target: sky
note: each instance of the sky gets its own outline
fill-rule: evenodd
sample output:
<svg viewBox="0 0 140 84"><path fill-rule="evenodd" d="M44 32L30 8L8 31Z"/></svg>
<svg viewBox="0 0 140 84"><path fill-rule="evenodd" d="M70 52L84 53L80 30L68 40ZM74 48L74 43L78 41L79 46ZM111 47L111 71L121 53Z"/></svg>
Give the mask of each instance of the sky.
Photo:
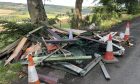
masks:
<svg viewBox="0 0 140 84"><path fill-rule="evenodd" d="M75 6L75 0L45 0L45 5L46 4L52 4L57 5L70 6ZM27 0L0 0L0 2L9 2L18 3L22 3L26 4L27 2ZM93 0L84 0L83 5L84 6L92 6L96 4L96 3L97 2L93 3ZM43 0L43 1L44 1L44 0Z"/></svg>

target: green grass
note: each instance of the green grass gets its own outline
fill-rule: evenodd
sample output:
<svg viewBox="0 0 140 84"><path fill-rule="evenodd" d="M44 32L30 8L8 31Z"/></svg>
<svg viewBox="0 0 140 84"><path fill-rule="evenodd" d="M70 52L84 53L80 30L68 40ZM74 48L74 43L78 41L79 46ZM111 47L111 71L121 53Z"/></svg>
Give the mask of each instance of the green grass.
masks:
<svg viewBox="0 0 140 84"><path fill-rule="evenodd" d="M15 41L17 39L17 35L16 34L8 33L10 34L6 33L8 34L2 34L1 32L0 37L0 50L7 46L11 43Z"/></svg>
<svg viewBox="0 0 140 84"><path fill-rule="evenodd" d="M48 18L56 18L54 17L58 14L47 14Z"/></svg>
<svg viewBox="0 0 140 84"><path fill-rule="evenodd" d="M140 16L140 14L133 15L129 14L122 14L122 16L121 20L130 20L136 17Z"/></svg>
<svg viewBox="0 0 140 84"><path fill-rule="evenodd" d="M100 25L100 30L104 31L109 29L114 25L121 22L121 20L120 19L116 19L112 18L111 20L103 20Z"/></svg>
<svg viewBox="0 0 140 84"><path fill-rule="evenodd" d="M136 17L140 16L140 14L135 15L127 14L121 14L123 15L119 18L112 18L109 20L102 20L100 24L100 30L103 31L110 29L112 26L122 22L123 21L130 20Z"/></svg>
<svg viewBox="0 0 140 84"><path fill-rule="evenodd" d="M3 26L5 30L5 31L0 32L0 50L7 46L11 43L13 42L22 36L25 35L34 28L34 27L35 26L30 23L26 23L18 24L14 22L8 22L7 24L3 25Z"/></svg>
<svg viewBox="0 0 140 84"><path fill-rule="evenodd" d="M10 15L8 16L0 16L0 20L10 21L15 22L19 22L29 18L29 16L27 15Z"/></svg>
<svg viewBox="0 0 140 84"><path fill-rule="evenodd" d="M16 80L18 77L18 72L21 71L22 67L20 63L17 63L11 64L7 66L3 66L3 63L4 62L0 63L0 84L11 84L11 81Z"/></svg>
<svg viewBox="0 0 140 84"><path fill-rule="evenodd" d="M62 28L66 29L64 28L70 28L70 24L66 23L62 23L61 26L62 27L60 27L60 23L56 23L58 24L53 25L60 28Z"/></svg>

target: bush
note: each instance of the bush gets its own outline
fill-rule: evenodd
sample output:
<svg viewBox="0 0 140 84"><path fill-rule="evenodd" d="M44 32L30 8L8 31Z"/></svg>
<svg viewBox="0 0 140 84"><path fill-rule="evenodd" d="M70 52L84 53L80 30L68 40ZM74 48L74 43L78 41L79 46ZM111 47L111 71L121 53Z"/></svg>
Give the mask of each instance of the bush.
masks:
<svg viewBox="0 0 140 84"><path fill-rule="evenodd" d="M111 25L116 23L117 21L118 23L117 19L118 21L118 18L122 17L121 16L120 12L116 12L116 9L112 10L114 9L111 9L115 7L110 8L107 6L101 6L97 7L94 7L93 10L92 21L90 21L94 23L98 25L97 26L101 27L99 28L105 30L109 28L110 26L111 28Z"/></svg>
<svg viewBox="0 0 140 84"><path fill-rule="evenodd" d="M49 25L53 25L57 23L59 21L58 16L58 15L54 18L48 18L48 21Z"/></svg>
<svg viewBox="0 0 140 84"><path fill-rule="evenodd" d="M80 28L84 28L85 26L89 26L91 23L90 16L86 16L83 20L79 21L77 19L74 13L74 10L72 8L70 13L69 11L67 14L69 17L69 24L71 28L78 28L79 26L78 25L80 22Z"/></svg>

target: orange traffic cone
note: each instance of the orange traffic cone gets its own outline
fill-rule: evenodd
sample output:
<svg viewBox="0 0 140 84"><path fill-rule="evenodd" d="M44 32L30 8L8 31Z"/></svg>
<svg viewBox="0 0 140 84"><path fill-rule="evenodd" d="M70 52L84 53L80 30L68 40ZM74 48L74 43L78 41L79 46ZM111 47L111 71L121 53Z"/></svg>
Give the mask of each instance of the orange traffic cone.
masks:
<svg viewBox="0 0 140 84"><path fill-rule="evenodd" d="M124 37L124 41L128 41L129 40L130 32L130 24L131 23L127 22L125 33Z"/></svg>
<svg viewBox="0 0 140 84"><path fill-rule="evenodd" d="M34 62L31 54L28 56L29 65L28 63L28 84L40 84L40 83L37 72L35 68Z"/></svg>
<svg viewBox="0 0 140 84"><path fill-rule="evenodd" d="M107 63L111 63L118 62L118 60L115 56L114 58L113 52L112 39L112 37L110 33L107 43L107 45L106 52L103 58L103 61Z"/></svg>

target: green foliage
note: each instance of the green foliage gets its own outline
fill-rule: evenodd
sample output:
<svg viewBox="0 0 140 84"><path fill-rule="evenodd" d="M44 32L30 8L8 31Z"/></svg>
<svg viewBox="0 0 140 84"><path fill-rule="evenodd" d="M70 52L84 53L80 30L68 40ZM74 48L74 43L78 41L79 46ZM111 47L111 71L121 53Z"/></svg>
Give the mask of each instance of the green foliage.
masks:
<svg viewBox="0 0 140 84"><path fill-rule="evenodd" d="M54 18L48 18L48 23L51 25L53 25L57 23L57 21L59 21L58 17L57 16Z"/></svg>
<svg viewBox="0 0 140 84"><path fill-rule="evenodd" d="M126 6L128 10L128 13L131 14L136 14L140 13L140 7L139 3L135 2L132 2L126 5Z"/></svg>
<svg viewBox="0 0 140 84"><path fill-rule="evenodd" d="M74 11L75 10L71 9L71 12L67 12L67 14L69 17L69 24L71 28L78 28L78 23L79 21L80 25L81 28L89 25L90 23L91 25L90 16L87 16L83 19L85 20L78 21L74 13Z"/></svg>
<svg viewBox="0 0 140 84"><path fill-rule="evenodd" d="M80 26L84 27L88 26L92 23L92 19L91 19L90 15L87 15L84 19L83 21L82 19L82 25Z"/></svg>
<svg viewBox="0 0 140 84"><path fill-rule="evenodd" d="M7 22L7 23L3 25L3 26L5 30L10 32L13 33L15 32L16 33L20 35L24 35L28 33L30 31L34 29L32 28L36 27L30 23L21 23L11 22ZM3 33L4 33L4 32L3 31Z"/></svg>
<svg viewBox="0 0 140 84"><path fill-rule="evenodd" d="M110 24L114 24L119 21L115 20L116 19L120 18L121 14L120 16L120 12L117 11L116 6L115 9L113 3L112 6L103 6L95 7L93 10L94 14L93 12L92 19L91 23L92 22L93 22L99 26L100 28L104 30L108 28L108 27L112 27L111 26ZM111 7L113 8L110 8Z"/></svg>
<svg viewBox="0 0 140 84"><path fill-rule="evenodd" d="M78 23L77 24L77 20L74 13L74 9L71 9L71 12L67 12L67 14L69 17L69 23L71 28L76 28Z"/></svg>
<svg viewBox="0 0 140 84"><path fill-rule="evenodd" d="M0 20L1 23L0 24L4 24L2 25L5 31L0 32L0 49L4 48L4 47L13 42L22 36L27 34L29 31L33 30L33 29L35 26L30 23L19 23L7 21Z"/></svg>
<svg viewBox="0 0 140 84"><path fill-rule="evenodd" d="M126 6L124 6L126 9L128 14L136 14L140 13L140 1L138 0L116 0L116 2L122 4Z"/></svg>
<svg viewBox="0 0 140 84"><path fill-rule="evenodd" d="M100 0L100 2L102 5L103 6L95 7L94 7L92 12L93 12L92 18L92 22L96 23L100 28L102 30L106 30L111 27L117 23L121 22L122 20L126 20L131 19L135 16L134 15L130 15L126 14L129 17L124 16L126 17L122 16L124 12L125 13L126 13L125 11L127 11L127 13L131 14L136 14L140 13L140 2L137 1L139 0L132 0L134 1L130 0Z"/></svg>

